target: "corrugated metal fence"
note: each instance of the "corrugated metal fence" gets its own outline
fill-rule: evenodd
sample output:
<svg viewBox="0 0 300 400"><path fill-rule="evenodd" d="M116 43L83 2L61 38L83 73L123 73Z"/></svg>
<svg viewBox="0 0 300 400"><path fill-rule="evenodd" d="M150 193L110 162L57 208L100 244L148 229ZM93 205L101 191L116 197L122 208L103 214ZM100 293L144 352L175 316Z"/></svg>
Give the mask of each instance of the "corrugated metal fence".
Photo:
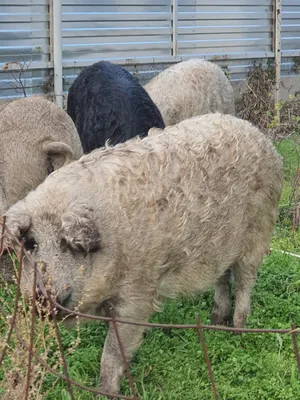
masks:
<svg viewBox="0 0 300 400"><path fill-rule="evenodd" d="M300 0L294 0L196 0L61 0L62 34L63 88L65 92L83 66L88 65L101 59L106 59L125 66L140 77L142 84L171 63L194 57L205 57L227 66L233 81L242 80L254 60L274 58L275 32L274 24L275 8L282 3L281 41L282 47L282 76L291 73L291 68L300 56ZM27 95L53 91L53 45L53 3L59 0L0 0L0 98L21 97L26 90Z"/></svg>

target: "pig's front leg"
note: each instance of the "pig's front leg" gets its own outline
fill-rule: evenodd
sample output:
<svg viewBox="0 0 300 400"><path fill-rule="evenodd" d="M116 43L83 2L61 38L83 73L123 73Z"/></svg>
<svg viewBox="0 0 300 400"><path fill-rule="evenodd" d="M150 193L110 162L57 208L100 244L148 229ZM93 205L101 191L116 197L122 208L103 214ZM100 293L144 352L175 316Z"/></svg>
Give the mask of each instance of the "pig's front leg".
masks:
<svg viewBox="0 0 300 400"><path fill-rule="evenodd" d="M113 394L118 394L120 389L120 379L124 372L124 366L117 338L114 330L112 322L110 322L108 332L104 346L101 361L100 384L101 391ZM120 340L122 344L127 362L130 362L135 352L139 347L142 341L145 327L120 323L116 323L117 328ZM129 302L127 298L127 305L124 307L115 309L115 318L136 322L147 322L152 312L151 301L147 302L135 298L135 299Z"/></svg>

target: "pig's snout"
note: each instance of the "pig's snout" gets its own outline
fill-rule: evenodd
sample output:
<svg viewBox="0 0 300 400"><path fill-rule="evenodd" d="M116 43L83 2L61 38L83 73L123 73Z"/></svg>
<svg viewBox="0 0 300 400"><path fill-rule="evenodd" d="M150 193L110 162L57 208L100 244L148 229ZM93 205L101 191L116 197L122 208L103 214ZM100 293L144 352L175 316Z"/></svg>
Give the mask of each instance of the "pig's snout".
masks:
<svg viewBox="0 0 300 400"><path fill-rule="evenodd" d="M58 306L67 307L67 306L72 294L72 290L69 286L65 288L55 295L51 294L46 294L44 289L43 291L38 285L36 293L36 299L37 303L36 308L38 310L38 314L43 318L48 315L52 320L52 314L56 308L56 312L60 315L63 311Z"/></svg>

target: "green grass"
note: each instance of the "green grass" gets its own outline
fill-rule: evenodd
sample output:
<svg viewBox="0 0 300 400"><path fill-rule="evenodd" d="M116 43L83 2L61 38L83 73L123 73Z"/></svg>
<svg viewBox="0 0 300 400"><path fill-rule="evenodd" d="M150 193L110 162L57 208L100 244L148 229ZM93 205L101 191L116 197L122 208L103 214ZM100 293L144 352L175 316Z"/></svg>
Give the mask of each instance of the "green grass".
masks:
<svg viewBox="0 0 300 400"><path fill-rule="evenodd" d="M283 158L284 160L284 168L285 182L282 193L280 204L280 215L284 214L287 206L289 205L290 197L292 191L294 179L298 168L300 168L300 140L299 135L294 135L291 140L283 140L276 145L277 149ZM298 252L300 255L300 231L295 232L295 237L293 238L291 231L291 219L283 218L276 224L274 236L272 242L272 248L277 249L294 252Z"/></svg>
<svg viewBox="0 0 300 400"><path fill-rule="evenodd" d="M254 334L234 335L230 333L214 332L205 332L205 337L220 400L286 400L299 398L300 389L300 380L296 364L290 335L262 334ZM131 371L135 380L138 393L143 400L209 400L213 398L203 355L197 332L193 330L152 329L145 332L145 338L132 363ZM259 273L252 300L252 313L247 322L247 327L270 328L289 328L292 322L300 327L300 259L273 251L264 261ZM67 356L69 372L73 379L86 385L97 386L101 351L105 338L106 330L103 325L94 323L80 327L80 343L72 353ZM209 325L213 299L213 291L191 298L168 302L161 313L154 316L151 321L162 323L194 323L196 315L200 313L202 322ZM284 158L286 180L280 205L288 203L294 174L298 164L297 149L292 140L284 140L277 147ZM272 243L274 249L288 250L300 253L299 233L292 239L290 221L284 220L277 224ZM43 387L46 394L41 398L45 400L70 400L65 383L48 374L45 379ZM69 330L61 327L64 350L72 347L77 337L76 328ZM91 400L94 395L75 389L75 400ZM125 378L122 383L122 393L131 394Z"/></svg>
<svg viewBox="0 0 300 400"><path fill-rule="evenodd" d="M285 185L282 192L281 204L283 205L288 203L293 181L294 176L297 169L300 165L299 166L300 158L300 139L298 134L293 136L291 140L283 140L277 143L276 146L278 151L284 159L284 165Z"/></svg>
<svg viewBox="0 0 300 400"><path fill-rule="evenodd" d="M288 335L282 336L277 335L247 334L240 336L218 332L204 332L220 398L225 399L279 399L295 399L300 392L300 380L297 372L291 339ZM152 329L146 333L144 341L135 357L131 370L137 385L138 392L143 400L156 399L180 400L184 399L195 400L200 398L211 399L211 389L198 336L194 330ZM281 254L272 254L266 258L260 272L253 296L252 314L248 321L247 327L276 328L288 328L292 322L300 327L300 260ZM71 376L78 381L90 385L96 385L100 355L105 336L104 327L97 325L81 327L82 341L74 353L67 359ZM154 316L151 321L161 323L194 323L196 315L200 312L202 323L210 324L209 314L212 307L213 293L209 292L195 298L169 302L161 313ZM64 385L60 381L45 399L50 400L58 399L65 400L69 396L63 391ZM70 331L62 329L65 348L75 339ZM76 399L85 400L93 398L91 394L76 392ZM123 393L129 394L128 386L123 384ZM46 384L52 383L49 376Z"/></svg>

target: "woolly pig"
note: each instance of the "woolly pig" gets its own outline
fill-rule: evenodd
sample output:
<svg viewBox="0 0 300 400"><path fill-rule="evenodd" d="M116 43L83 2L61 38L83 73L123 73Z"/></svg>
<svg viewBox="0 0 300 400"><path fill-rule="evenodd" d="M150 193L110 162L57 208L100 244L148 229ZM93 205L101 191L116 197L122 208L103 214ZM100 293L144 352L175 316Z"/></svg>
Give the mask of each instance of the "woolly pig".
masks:
<svg viewBox="0 0 300 400"><path fill-rule="evenodd" d="M69 116L57 106L41 97L34 97L15 100L2 106L0 110L0 218L8 207L26 196L28 192L35 188L54 170L82 156L82 150L79 137L74 124Z"/></svg>
<svg viewBox="0 0 300 400"><path fill-rule="evenodd" d="M144 88L148 93L160 111L166 126L173 125L191 117L198 116L209 113L219 112L225 114L235 115L235 104L233 88L226 76L220 67L214 63L199 59L190 59L190 60L178 63L165 70L152 79Z"/></svg>
<svg viewBox="0 0 300 400"><path fill-rule="evenodd" d="M118 147L97 150L90 154L50 175L43 184L7 212L7 225L18 238L25 237L25 246L32 262L24 261L22 291L27 298L32 292L33 274L32 261L42 261L40 268L42 282L51 286L58 303L73 310L78 304L80 312L95 313L102 308L109 309L117 318L142 322L147 320L164 299L201 292L215 285L217 291L226 270L232 266L235 280L235 300L234 327L243 327L250 307L250 297L258 267L268 247L277 214L277 210L283 179L282 162L269 140L256 128L247 122L228 115L210 114L188 120L140 140L132 140ZM114 331L109 327L102 357L100 378L101 390L118 393L123 367ZM118 323L118 329L128 362L141 343L144 328ZM228 304L227 294L219 290L215 312L224 313L223 304Z"/></svg>
<svg viewBox="0 0 300 400"><path fill-rule="evenodd" d="M105 61L101 61L85 68L77 77L69 89L67 105L67 111L73 120L79 133L84 152L87 153L97 148L104 146L107 139L112 144L120 143L138 135L142 137L147 135L148 130L153 127L164 128L163 120L159 111L146 92L130 73L118 66Z"/></svg>

